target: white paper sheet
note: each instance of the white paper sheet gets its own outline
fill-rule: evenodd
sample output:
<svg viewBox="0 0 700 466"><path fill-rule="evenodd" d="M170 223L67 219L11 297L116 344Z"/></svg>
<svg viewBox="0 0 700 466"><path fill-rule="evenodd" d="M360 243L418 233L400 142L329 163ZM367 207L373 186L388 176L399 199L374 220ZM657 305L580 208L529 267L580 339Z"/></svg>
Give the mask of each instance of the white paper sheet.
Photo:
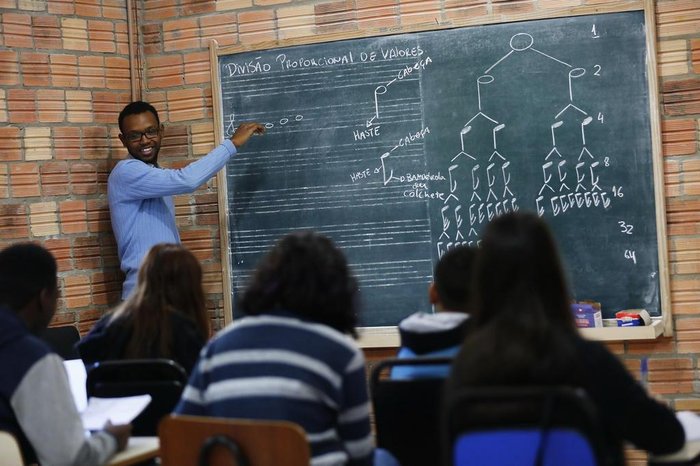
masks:
<svg viewBox="0 0 700 466"><path fill-rule="evenodd" d="M693 412L689 411L681 411L676 414L679 421L682 425L684 429L686 437L686 443L692 441L700 440L700 416Z"/></svg>
<svg viewBox="0 0 700 466"><path fill-rule="evenodd" d="M86 389L86 370L83 361L80 359L74 359L72 360L64 360L64 366L68 376L69 384L78 412L83 412L86 408L88 403Z"/></svg>
<svg viewBox="0 0 700 466"><path fill-rule="evenodd" d="M91 397L88 401L87 408L81 414L84 428L92 431L101 430L108 421L116 425L129 423L144 410L151 400L151 396L146 394L137 396L114 398L103 398Z"/></svg>

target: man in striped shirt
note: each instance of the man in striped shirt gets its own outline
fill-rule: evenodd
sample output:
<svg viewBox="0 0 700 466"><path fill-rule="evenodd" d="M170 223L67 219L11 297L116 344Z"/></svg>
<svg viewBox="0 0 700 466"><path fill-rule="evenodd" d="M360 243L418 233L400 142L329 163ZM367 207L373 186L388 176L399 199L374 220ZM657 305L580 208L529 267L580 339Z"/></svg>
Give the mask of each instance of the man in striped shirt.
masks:
<svg viewBox="0 0 700 466"><path fill-rule="evenodd" d="M175 213L172 195L191 193L217 173L237 151L254 134L263 134L264 126L255 122L241 124L230 139L226 140L207 155L181 169L162 169L157 164L163 131L156 109L146 102L138 101L128 104L121 112L118 120L120 131L119 137L130 157L119 162L112 171L108 180L108 196L112 226L117 244L121 267L126 276L123 286L122 299L126 299L136 284L137 272L143 258L151 247L160 243L179 243L180 239L175 220Z"/></svg>
<svg viewBox="0 0 700 466"><path fill-rule="evenodd" d="M365 378L365 363L363 353L350 337L355 335L354 301L357 288L343 255L326 237L310 232L300 232L285 236L261 262L238 307L248 315L237 320L217 335L204 349L175 412L181 414L235 418L282 420L293 422L304 428L311 446L312 466L372 465L374 454L369 415L369 404Z"/></svg>

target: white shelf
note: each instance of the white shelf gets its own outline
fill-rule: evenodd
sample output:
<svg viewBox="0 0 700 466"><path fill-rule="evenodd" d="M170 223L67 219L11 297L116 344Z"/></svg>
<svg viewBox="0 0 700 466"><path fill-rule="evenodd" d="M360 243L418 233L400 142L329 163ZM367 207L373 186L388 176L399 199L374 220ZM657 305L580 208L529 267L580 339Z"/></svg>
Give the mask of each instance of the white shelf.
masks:
<svg viewBox="0 0 700 466"><path fill-rule="evenodd" d="M664 331L663 320L653 320L650 326L624 327L613 327L581 328L579 329L582 335L588 339L604 341L639 340L650 340L658 338Z"/></svg>
<svg viewBox="0 0 700 466"><path fill-rule="evenodd" d="M664 325L662 319L653 319L652 324L648 326L630 327L610 327L588 328L579 328L580 332L584 337L592 340L607 341L642 340L652 340L657 338L664 333ZM400 339L397 327L389 326L384 327L366 327L358 329L359 337L358 343L361 348L398 348L400 344Z"/></svg>

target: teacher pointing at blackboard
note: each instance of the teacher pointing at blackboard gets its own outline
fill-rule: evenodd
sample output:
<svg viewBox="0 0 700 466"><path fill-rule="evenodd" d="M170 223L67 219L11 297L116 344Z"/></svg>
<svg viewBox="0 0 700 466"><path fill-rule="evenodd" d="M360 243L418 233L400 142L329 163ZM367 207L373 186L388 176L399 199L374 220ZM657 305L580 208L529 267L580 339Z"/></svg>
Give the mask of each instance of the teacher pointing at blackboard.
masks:
<svg viewBox="0 0 700 466"><path fill-rule="evenodd" d="M129 154L128 158L119 162L112 171L108 180L108 198L112 225L117 244L121 267L126 276L123 286L122 299L126 299L134 288L141 260L153 245L161 243L179 243L180 239L175 220L175 213L172 195L191 193L217 173L237 151L254 134L263 134L264 126L255 122L242 123L235 131L233 135L205 156L181 169L163 169L157 165L163 130L156 109L147 102L137 101L129 104L120 112L118 120L120 131L119 138Z"/></svg>

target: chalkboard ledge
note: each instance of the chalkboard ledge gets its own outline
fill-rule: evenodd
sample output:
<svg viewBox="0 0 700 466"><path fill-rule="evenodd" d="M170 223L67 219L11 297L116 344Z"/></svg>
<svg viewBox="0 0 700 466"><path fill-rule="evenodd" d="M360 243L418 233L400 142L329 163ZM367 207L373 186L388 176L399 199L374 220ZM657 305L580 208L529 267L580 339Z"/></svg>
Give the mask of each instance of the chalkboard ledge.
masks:
<svg viewBox="0 0 700 466"><path fill-rule="evenodd" d="M591 328L580 328L581 334L585 337L592 340L607 341L638 340L647 340L656 339L664 333L664 324L662 319L654 319L651 324L647 326L631 327L613 327Z"/></svg>
<svg viewBox="0 0 700 466"><path fill-rule="evenodd" d="M582 335L588 339L602 341L645 340L649 340L656 339L664 333L664 323L662 319L653 319L652 324L648 326L636 327L618 327L584 328L580 329ZM400 339L397 328L392 326L384 327L366 327L358 329L359 337L359 345L363 348L398 348L400 345Z"/></svg>

